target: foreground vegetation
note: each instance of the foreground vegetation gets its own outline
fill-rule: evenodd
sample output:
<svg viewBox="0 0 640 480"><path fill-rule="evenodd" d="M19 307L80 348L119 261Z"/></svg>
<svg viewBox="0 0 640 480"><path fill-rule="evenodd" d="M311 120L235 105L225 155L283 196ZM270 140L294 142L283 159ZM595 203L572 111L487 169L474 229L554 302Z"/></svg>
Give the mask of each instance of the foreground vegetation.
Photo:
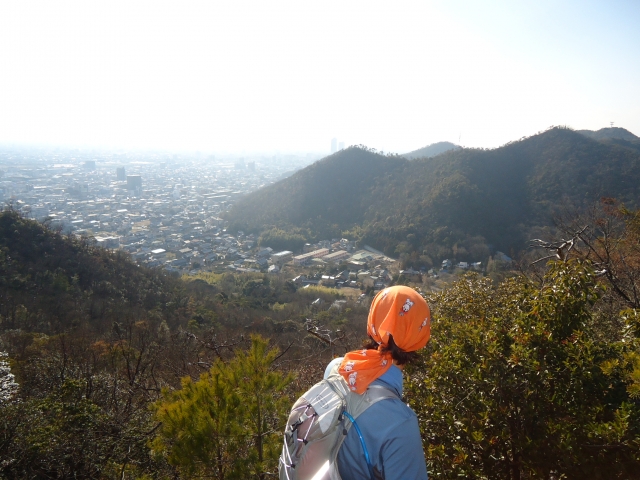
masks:
<svg viewBox="0 0 640 480"><path fill-rule="evenodd" d="M257 333L273 339L266 352L280 344L283 355L268 365L282 374L287 387L273 398L280 409L316 380L332 356L356 347L366 319L366 307L317 309L310 304L319 297L328 308L340 296L330 289L297 289L286 279L260 274L207 274L195 279L181 279L158 269L147 269L133 264L127 256L92 246L87 240L59 234L10 210L0 213L0 351L9 354L0 358L0 478L104 478L173 477L193 471L173 461L177 457L154 439L169 427L161 413L151 407L182 386L184 377L196 380L214 366L232 365L237 354L255 346L250 334ZM268 448L258 465L247 465L242 475L274 469ZM327 345L322 339L335 330L341 330L339 342ZM238 457L246 464L251 448L239 449ZM235 410L233 417L239 421L246 416ZM305 371L294 380L288 374Z"/></svg>
<svg viewBox="0 0 640 480"><path fill-rule="evenodd" d="M578 478L625 479L640 476L640 319L634 310L627 310L615 319L598 318L592 311L602 293L589 263L572 260L552 264L541 285L531 282L522 277L506 280L495 289L484 279L468 277L434 299L438 320L434 327L432 343L423 363L411 376L412 405L419 416L433 476L437 478ZM600 322L609 320L622 326L615 336L607 338L601 335Z"/></svg>
<svg viewBox="0 0 640 480"><path fill-rule="evenodd" d="M0 437L0 478L268 478L276 469L283 420L296 396L318 380L330 357L359 346L367 315L366 307L327 308L338 294L331 291L297 289L288 281L263 275L209 275L192 281L137 267L124 257L91 247L86 242L61 236L11 212L0 214L0 350L9 354L0 361ZM407 373L407 397L419 417L431 478L523 479L534 478L640 478L640 318L637 292L640 279L640 214L608 201L595 216L567 227L573 241L554 246L556 259L546 267L495 283L479 276L466 276L448 289L428 299L434 310L432 339L419 364ZM309 304L320 295L326 306L319 310Z"/></svg>

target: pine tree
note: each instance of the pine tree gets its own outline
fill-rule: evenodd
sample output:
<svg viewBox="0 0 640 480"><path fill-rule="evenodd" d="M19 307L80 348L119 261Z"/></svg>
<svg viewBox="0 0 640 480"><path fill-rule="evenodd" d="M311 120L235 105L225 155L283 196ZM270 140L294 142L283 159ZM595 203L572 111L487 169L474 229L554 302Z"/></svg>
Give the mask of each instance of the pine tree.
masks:
<svg viewBox="0 0 640 480"><path fill-rule="evenodd" d="M279 440L290 401L281 393L294 378L273 370L273 363L279 353L276 348L268 349L268 342L259 336L253 336L250 351L238 352L235 358L226 364L218 358L208 373L202 375L197 382L187 378L183 379L181 390L164 393L164 399L155 405L156 415L162 426L152 445L155 452L166 456L168 461L187 476L208 476L219 480L256 478L263 479L266 473L276 471Z"/></svg>

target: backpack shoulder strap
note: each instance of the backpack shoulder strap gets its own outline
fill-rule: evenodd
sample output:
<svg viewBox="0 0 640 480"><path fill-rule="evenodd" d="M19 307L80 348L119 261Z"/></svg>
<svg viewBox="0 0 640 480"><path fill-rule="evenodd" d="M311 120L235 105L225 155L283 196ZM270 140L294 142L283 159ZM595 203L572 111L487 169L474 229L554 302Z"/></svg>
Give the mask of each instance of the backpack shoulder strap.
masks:
<svg viewBox="0 0 640 480"><path fill-rule="evenodd" d="M372 405L382 400L396 398L400 399L399 395L394 391L382 385L370 385L362 395L350 391L345 381L338 371L340 365L335 365L332 369L327 378L333 387L340 396L345 398L346 402L346 409L351 416L355 419Z"/></svg>
<svg viewBox="0 0 640 480"><path fill-rule="evenodd" d="M355 420L370 407L380 401L387 399L399 398L397 393L381 385L370 385L365 393L361 395L349 391L349 397L347 403L347 408L343 414L349 421L344 426L344 437L348 432L352 424L353 425L361 444L371 479L374 480L374 471L371 458L365 442L364 436Z"/></svg>
<svg viewBox="0 0 640 480"><path fill-rule="evenodd" d="M388 399L398 399L400 398L397 393L388 388L381 385L370 385L364 394L360 395L351 392L347 402L347 408L350 414L355 418L357 418L370 407L380 401Z"/></svg>

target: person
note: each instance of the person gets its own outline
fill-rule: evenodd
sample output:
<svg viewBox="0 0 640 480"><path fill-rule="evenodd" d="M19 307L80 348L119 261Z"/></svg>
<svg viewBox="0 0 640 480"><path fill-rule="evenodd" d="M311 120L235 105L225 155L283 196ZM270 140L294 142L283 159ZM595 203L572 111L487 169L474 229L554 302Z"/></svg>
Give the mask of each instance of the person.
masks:
<svg viewBox="0 0 640 480"><path fill-rule="evenodd" d="M344 357L333 360L326 369L325 377L336 367L351 390L362 395L370 385L382 385L398 396L375 403L356 419L368 452L375 480L427 480L428 476L417 418L414 412L401 400L403 391L403 366L418 358L417 352L429 342L431 317L428 303L414 290L405 286L393 286L380 291L373 299L368 318L367 331L371 340L363 349L347 353ZM355 428L350 428L337 456L338 469L343 480L370 480L371 476L365 457L361 441Z"/></svg>

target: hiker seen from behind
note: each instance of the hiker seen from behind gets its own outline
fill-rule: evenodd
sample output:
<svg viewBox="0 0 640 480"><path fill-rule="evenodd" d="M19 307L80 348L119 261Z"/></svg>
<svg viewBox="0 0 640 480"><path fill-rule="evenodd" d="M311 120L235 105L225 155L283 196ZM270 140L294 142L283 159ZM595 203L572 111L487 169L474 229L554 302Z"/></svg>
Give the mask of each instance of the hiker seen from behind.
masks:
<svg viewBox="0 0 640 480"><path fill-rule="evenodd" d="M349 352L343 357L335 359L328 365L324 379L309 390L294 404L285 431L284 444L279 466L280 480L394 480L409 479L424 480L428 478L424 454L416 414L402 401L403 385L403 366L418 358L417 351L426 346L430 337L430 310L426 302L418 292L406 286L394 286L381 291L374 297L368 317L367 332L370 340L363 349Z"/></svg>

